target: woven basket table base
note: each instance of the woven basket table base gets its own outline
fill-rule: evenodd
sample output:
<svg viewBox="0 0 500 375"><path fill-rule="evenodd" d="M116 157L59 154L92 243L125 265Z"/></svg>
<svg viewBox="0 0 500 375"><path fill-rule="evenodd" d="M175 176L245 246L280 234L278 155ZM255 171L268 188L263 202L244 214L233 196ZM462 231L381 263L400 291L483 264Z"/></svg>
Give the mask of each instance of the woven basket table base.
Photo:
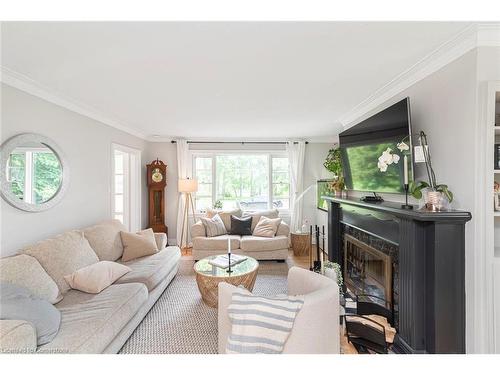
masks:
<svg viewBox="0 0 500 375"><path fill-rule="evenodd" d="M196 272L196 281L203 300L209 307L217 308L218 304L218 284L221 282L225 282L236 286L243 285L247 290L252 291L257 277L258 266L254 270L246 274L234 276L220 277L207 275Z"/></svg>

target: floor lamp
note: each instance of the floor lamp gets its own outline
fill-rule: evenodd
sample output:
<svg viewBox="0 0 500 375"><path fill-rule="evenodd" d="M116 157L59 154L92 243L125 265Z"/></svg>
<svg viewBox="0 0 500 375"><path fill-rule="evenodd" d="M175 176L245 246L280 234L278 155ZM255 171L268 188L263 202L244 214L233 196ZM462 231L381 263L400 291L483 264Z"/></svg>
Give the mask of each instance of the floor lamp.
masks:
<svg viewBox="0 0 500 375"><path fill-rule="evenodd" d="M191 207L194 222L196 222L195 209L192 197L192 193L195 193L198 189L198 181L194 179L179 179L178 184L178 191L185 195L185 205L182 226L180 245L181 249L183 248L183 244L184 236L185 234L186 248L188 244L188 218L189 208Z"/></svg>

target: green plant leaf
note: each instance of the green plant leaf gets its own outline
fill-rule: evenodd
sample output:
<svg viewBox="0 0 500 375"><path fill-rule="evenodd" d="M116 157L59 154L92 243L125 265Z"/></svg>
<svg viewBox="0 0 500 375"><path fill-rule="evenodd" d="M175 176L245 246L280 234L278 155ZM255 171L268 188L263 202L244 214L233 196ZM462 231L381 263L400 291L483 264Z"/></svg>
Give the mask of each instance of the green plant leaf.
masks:
<svg viewBox="0 0 500 375"><path fill-rule="evenodd" d="M411 193L413 197L417 199L421 199L422 197L422 193L421 189L416 189Z"/></svg>
<svg viewBox="0 0 500 375"><path fill-rule="evenodd" d="M442 190L443 194L445 194L451 204L452 200L453 202L453 193L450 191L449 191L447 187L443 187Z"/></svg>

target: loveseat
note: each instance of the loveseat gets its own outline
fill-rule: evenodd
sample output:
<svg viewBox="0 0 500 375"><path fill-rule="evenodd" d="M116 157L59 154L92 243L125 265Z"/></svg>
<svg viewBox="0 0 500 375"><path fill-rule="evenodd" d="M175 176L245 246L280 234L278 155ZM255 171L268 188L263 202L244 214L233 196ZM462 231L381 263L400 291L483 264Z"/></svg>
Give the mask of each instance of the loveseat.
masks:
<svg viewBox="0 0 500 375"><path fill-rule="evenodd" d="M289 242L289 226L282 220L274 237L261 237L250 235L239 235L227 234L214 237L207 237L204 225L200 220L191 227L191 235L193 244L192 255L195 260L199 260L208 256L215 255L227 252L228 248L228 239L230 239L231 247L232 252L236 254L247 255L259 260L286 260L288 256ZM220 216L228 233L230 233L231 227L231 215L239 217L252 217L251 229L252 233L259 220L262 216L270 218L278 218L279 214L278 210L272 210L253 212L243 212L238 209L228 211L217 211L211 210L207 211L207 217L213 217L216 213Z"/></svg>
<svg viewBox="0 0 500 375"><path fill-rule="evenodd" d="M32 293L50 296L54 305L61 312L61 322L58 333L50 343L36 347L36 332L30 323L21 321L7 320L0 320L0 350L5 351L31 353L117 353L175 276L178 270L181 253L177 246L167 246L167 235L155 233L155 239L159 251L152 255L139 258L126 262L120 262L124 250L119 233L126 230L118 220L112 220L103 222L88 228L66 232L53 238L45 240L21 250L20 254L0 259L0 270L3 280L10 275L15 278L22 274L22 281L32 286ZM132 270L96 295L70 289L61 276L71 268L101 260L113 261L125 264ZM89 253L89 246L94 253Z"/></svg>

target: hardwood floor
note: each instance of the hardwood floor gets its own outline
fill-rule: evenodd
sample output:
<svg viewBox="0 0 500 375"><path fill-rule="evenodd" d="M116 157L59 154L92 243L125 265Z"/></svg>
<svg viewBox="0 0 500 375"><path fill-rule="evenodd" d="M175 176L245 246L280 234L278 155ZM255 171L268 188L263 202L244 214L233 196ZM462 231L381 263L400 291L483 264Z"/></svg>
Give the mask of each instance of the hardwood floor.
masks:
<svg viewBox="0 0 500 375"><path fill-rule="evenodd" d="M286 262L290 266L295 266L307 269L309 269L310 265L310 261L309 256L295 256L290 249L288 258ZM355 349L353 345L347 342L347 337L343 334L343 330L341 326L340 338L341 344L341 350L342 354L358 354L357 350ZM182 248L182 255L184 259L192 259L191 248ZM314 246L313 251L313 262L316 258L316 249Z"/></svg>

